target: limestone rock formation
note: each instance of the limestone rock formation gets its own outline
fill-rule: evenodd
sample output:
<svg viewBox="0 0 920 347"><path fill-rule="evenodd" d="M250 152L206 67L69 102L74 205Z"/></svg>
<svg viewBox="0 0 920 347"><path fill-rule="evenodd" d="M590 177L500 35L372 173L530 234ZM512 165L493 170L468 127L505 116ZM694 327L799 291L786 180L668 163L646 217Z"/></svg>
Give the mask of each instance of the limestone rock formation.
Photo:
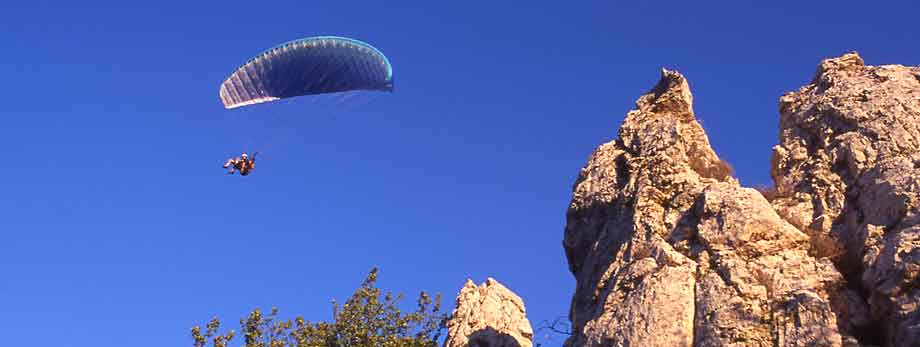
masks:
<svg viewBox="0 0 920 347"><path fill-rule="evenodd" d="M478 287L469 279L458 294L456 308L447 324L448 334L444 346L449 347L533 347L533 330L527 318L523 301L515 294L494 279L490 278Z"/></svg>
<svg viewBox="0 0 920 347"><path fill-rule="evenodd" d="M570 312L573 334L565 344L573 346L840 346L850 338L842 336L835 307L846 306L859 313L860 305L841 305L848 297L857 301L858 295L848 296L844 278L835 268L831 258L815 252L812 235L801 228L804 219L781 217L758 191L740 186L728 167L712 149L692 110L692 96L686 79L677 72L664 70L660 82L649 92L638 99L635 110L628 112L616 140L598 147L582 170L574 186L563 242L569 266L577 281Z"/></svg>
<svg viewBox="0 0 920 347"><path fill-rule="evenodd" d="M773 203L781 215L817 240L816 250L834 256L847 279L851 291L839 310L847 316L840 328L855 333L861 331L878 333L869 343L887 346L920 346L920 68L896 65L866 66L857 54L851 53L821 62L813 82L796 91L785 95L780 99L780 143L773 148L772 171L779 197Z"/></svg>

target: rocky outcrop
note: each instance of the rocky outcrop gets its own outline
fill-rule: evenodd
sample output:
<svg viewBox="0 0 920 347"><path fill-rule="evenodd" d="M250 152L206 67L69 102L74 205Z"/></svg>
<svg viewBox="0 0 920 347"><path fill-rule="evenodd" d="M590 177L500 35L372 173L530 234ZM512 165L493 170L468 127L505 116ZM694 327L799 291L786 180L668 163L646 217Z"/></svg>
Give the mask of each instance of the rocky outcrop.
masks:
<svg viewBox="0 0 920 347"><path fill-rule="evenodd" d="M533 330L527 318L523 301L515 294L494 279L490 278L478 287L469 279L458 295L456 308L447 324L448 334L444 346L449 347L533 347Z"/></svg>
<svg viewBox="0 0 920 347"><path fill-rule="evenodd" d="M563 242L570 269L577 281L570 312L573 334L566 343L570 346L841 346L848 339L841 333L837 310L850 306L857 313L860 305L845 305L847 297L857 302L829 257L814 252L813 235L802 228L803 221L784 214L782 218L758 191L740 186L725 163L713 152L705 133L693 114L692 96L686 79L680 73L665 70L654 89L637 100L636 109L628 113L615 141L599 146L581 171L573 190Z"/></svg>
<svg viewBox="0 0 920 347"><path fill-rule="evenodd" d="M857 54L851 53L821 62L813 82L796 91L785 95L780 99L780 143L774 147L772 170L778 197L773 204L783 217L811 235L817 252L834 258L848 280L849 289L838 310L845 315L840 328L858 335L872 344L891 346L920 346L920 68L895 65L867 66Z"/></svg>

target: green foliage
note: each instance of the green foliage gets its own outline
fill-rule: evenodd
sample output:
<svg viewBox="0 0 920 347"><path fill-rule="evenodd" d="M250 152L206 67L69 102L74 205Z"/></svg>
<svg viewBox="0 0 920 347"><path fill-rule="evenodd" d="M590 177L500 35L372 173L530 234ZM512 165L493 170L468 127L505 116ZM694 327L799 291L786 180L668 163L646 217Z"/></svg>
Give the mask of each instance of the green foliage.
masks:
<svg viewBox="0 0 920 347"><path fill-rule="evenodd" d="M416 310L406 313L401 311L397 304L404 298L401 294L395 296L389 292L384 293L374 286L377 280L377 269L373 269L361 285L344 304L333 303L333 322L309 322L298 316L293 320L278 320L279 311L274 307L266 317L259 309L253 310L248 317L240 321L244 347L436 347L447 317L440 312L440 294L432 298L423 291L419 296ZM204 333L198 325L191 330L194 347L228 347L235 336L234 331L219 335L220 320L215 318L208 322Z"/></svg>

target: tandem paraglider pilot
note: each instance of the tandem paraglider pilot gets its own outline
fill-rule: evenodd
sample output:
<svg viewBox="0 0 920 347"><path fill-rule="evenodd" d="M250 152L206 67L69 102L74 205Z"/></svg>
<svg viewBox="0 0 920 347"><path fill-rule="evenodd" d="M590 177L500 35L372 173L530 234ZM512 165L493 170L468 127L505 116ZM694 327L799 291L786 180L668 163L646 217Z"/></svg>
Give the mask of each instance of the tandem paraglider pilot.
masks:
<svg viewBox="0 0 920 347"><path fill-rule="evenodd" d="M240 157L233 158L233 156L227 160L223 166L223 168L230 168L229 175L233 175L237 170L241 176L245 176L249 174L254 168L255 157L258 153L257 151L250 159L246 153L242 153Z"/></svg>
<svg viewBox="0 0 920 347"><path fill-rule="evenodd" d="M289 41L271 48L248 60L231 73L219 87L219 98L225 109L231 109L301 96L357 91L372 91L393 92L393 72L391 64L382 52L366 43L355 39L333 36L315 36ZM254 169L255 153L251 159L244 153L239 157L231 158L222 166L232 174L238 171L241 176L246 176Z"/></svg>

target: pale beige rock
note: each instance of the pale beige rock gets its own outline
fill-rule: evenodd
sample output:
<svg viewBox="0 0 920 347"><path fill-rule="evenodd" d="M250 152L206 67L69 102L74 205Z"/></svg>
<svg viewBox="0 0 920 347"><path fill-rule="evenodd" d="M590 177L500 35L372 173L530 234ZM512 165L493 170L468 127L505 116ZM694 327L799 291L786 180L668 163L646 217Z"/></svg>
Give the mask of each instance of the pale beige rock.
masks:
<svg viewBox="0 0 920 347"><path fill-rule="evenodd" d="M741 188L731 174L730 168L716 156L692 110L692 96L686 79L680 73L665 70L657 87L637 100L636 109L627 114L616 141L599 146L579 175L567 215L564 245L570 269L577 282L570 313L573 334L566 343L572 346L840 346L843 342L831 303L834 294L842 291L842 277L828 260L811 256L810 236L777 214L767 200L753 189ZM800 225L811 225L810 201L803 195L801 201L785 203L802 211L788 211ZM790 157L800 157L802 153L791 151Z"/></svg>
<svg viewBox="0 0 920 347"><path fill-rule="evenodd" d="M867 66L857 54L851 53L821 62L813 81L795 92L784 95L780 101L780 143L773 148L772 173L781 197L772 202L781 215L817 240L815 250L822 256L830 256L854 281L850 286L859 288L863 295L849 294L845 311L855 315L840 326L849 329L872 325L884 335L883 340L862 342L890 346L920 346L920 285L917 274L920 263L920 243L917 235L920 222L920 87L920 68L895 65ZM868 310L857 308L868 304Z"/></svg>
<svg viewBox="0 0 920 347"><path fill-rule="evenodd" d="M821 346L838 346L841 342L835 315L830 306L830 296L838 291L842 278L829 261L816 259L808 254L809 240L808 236L782 220L759 193L751 189L723 183L708 186L701 196L695 212L699 219L698 236L710 263L709 269L699 272L704 278L697 291L697 344L703 346L806 346L809 341ZM801 322L807 318L809 324L793 324L789 322Z"/></svg>
<svg viewBox="0 0 920 347"><path fill-rule="evenodd" d="M706 182L728 180L729 170L710 148L703 130L692 114L692 100L686 80L677 72L663 71L661 80L654 90L637 101L637 109L629 113L620 131L620 140L600 146L580 174L569 210L564 242L570 268L576 276L577 284L570 315L575 333L567 343L578 346L608 346L631 345L691 346L693 338L693 317L696 264L666 241L673 238L675 243L685 242L690 235L683 217Z"/></svg>
<svg viewBox="0 0 920 347"><path fill-rule="evenodd" d="M533 330L527 318L524 303L519 297L494 279L490 278L478 287L469 279L458 295L455 309L447 324L448 334L444 346L449 347L533 347Z"/></svg>

